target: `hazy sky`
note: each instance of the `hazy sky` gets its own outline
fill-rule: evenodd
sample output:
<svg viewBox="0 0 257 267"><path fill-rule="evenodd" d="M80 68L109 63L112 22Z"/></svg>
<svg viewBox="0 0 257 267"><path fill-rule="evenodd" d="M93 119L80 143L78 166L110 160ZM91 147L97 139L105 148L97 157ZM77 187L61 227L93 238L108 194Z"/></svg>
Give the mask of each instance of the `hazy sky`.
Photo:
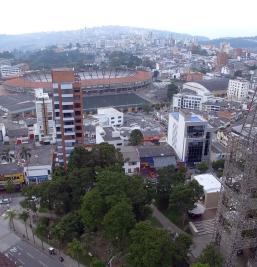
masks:
<svg viewBox="0 0 257 267"><path fill-rule="evenodd" d="M0 9L0 33L10 34L25 33L43 31L51 31L77 29L85 27L89 27L107 25L115 25L134 26L148 28L160 29L193 34L194 35L204 35L212 38L226 36L250 36L257 35L257 22L256 18L257 6L257 0L149 0L1 0Z"/></svg>

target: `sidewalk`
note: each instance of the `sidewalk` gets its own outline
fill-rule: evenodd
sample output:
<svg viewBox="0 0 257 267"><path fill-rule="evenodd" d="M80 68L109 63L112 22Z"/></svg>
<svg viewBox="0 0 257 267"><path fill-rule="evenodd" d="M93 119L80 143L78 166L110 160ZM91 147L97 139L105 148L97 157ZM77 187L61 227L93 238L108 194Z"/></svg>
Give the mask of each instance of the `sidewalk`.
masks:
<svg viewBox="0 0 257 267"><path fill-rule="evenodd" d="M45 242L43 243L44 247L44 251L42 248L42 243L40 239L35 235L35 245L33 239L32 231L28 223L28 227L27 228L29 240L27 240L25 226L22 221L15 219L14 222L16 232L15 232L18 236L23 237L21 236L25 235L25 240L33 246L45 254L54 259L56 259L56 261L59 261L59 257L58 253L56 256L50 256L48 252L48 248L52 246L50 245ZM61 250L60 254L64 259L63 265L67 267L76 267L78 266L77 262L70 257L71 256L65 255ZM85 267L85 266L80 263L80 266Z"/></svg>
<svg viewBox="0 0 257 267"><path fill-rule="evenodd" d="M153 217L155 217L165 229L174 234L183 234L187 235L187 233L185 232L170 221L166 216L161 213L155 205L151 204L150 207L152 208L153 212Z"/></svg>

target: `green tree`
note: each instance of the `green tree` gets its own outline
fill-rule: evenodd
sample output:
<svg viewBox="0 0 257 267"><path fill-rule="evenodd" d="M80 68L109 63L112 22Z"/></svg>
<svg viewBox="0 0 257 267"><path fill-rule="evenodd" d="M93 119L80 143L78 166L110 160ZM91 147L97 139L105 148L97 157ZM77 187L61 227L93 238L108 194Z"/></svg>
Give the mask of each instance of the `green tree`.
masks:
<svg viewBox="0 0 257 267"><path fill-rule="evenodd" d="M181 234L175 240L172 246L172 252L173 250L172 257L172 266L177 267L184 267L188 266L187 260L188 258L188 253L192 244L192 239L189 235Z"/></svg>
<svg viewBox="0 0 257 267"><path fill-rule="evenodd" d="M170 267L172 260L172 243L171 239L169 235L165 230L161 229L154 228L149 221L144 221L136 224L134 229L130 233L130 238L131 242L128 248L128 260L129 266L134 267L134 266L143 267Z"/></svg>
<svg viewBox="0 0 257 267"><path fill-rule="evenodd" d="M31 157L31 150L30 148L23 145L22 145L20 153L20 157L25 160L27 167L27 175L25 176L29 176L29 161Z"/></svg>
<svg viewBox="0 0 257 267"><path fill-rule="evenodd" d="M102 143L93 147L91 157L93 158L94 166L103 167L101 168L106 167L114 166L121 167L123 164L123 159L122 155L114 146L107 143Z"/></svg>
<svg viewBox="0 0 257 267"><path fill-rule="evenodd" d="M88 151L84 148L79 146L80 147L75 147L71 154L69 158L68 168L69 170L74 169L78 169L83 168L94 165L94 161L92 157L92 152Z"/></svg>
<svg viewBox="0 0 257 267"><path fill-rule="evenodd" d="M223 265L223 258L219 251L218 251L214 245L210 244L202 251L202 252L197 261L198 263L205 264L209 264L209 266L214 267L222 267Z"/></svg>
<svg viewBox="0 0 257 267"><path fill-rule="evenodd" d="M5 184L5 189L7 193L11 193L15 192L15 186L12 179L10 177L7 181L6 186Z"/></svg>
<svg viewBox="0 0 257 267"><path fill-rule="evenodd" d="M27 211L23 211L23 212L19 214L19 218L24 222L26 234L28 240L29 240L27 226L27 221L29 218L29 213Z"/></svg>
<svg viewBox="0 0 257 267"><path fill-rule="evenodd" d="M111 208L105 216L103 221L103 225L106 235L113 243L117 243L120 245L124 244L124 240L125 241L129 231L132 229L135 223L135 220L131 204L130 204L124 200L123 200Z"/></svg>
<svg viewBox="0 0 257 267"><path fill-rule="evenodd" d="M196 263L191 266L193 267L212 267L208 264L198 263Z"/></svg>
<svg viewBox="0 0 257 267"><path fill-rule="evenodd" d="M131 131L129 141L130 145L135 146L139 145L143 143L143 136L142 132L138 129L134 129L136 130L132 130L132 133Z"/></svg>
<svg viewBox="0 0 257 267"><path fill-rule="evenodd" d="M104 201L97 188L93 189L87 193L85 195L82 202L81 209L81 213L83 221L85 225L90 231L94 231L100 224L104 215Z"/></svg>
<svg viewBox="0 0 257 267"><path fill-rule="evenodd" d="M134 214L137 221L146 219L151 211L146 205L150 203L151 199L152 198L149 198L148 194L143 178L139 176L132 176L128 178L129 182L127 188L127 194L126 194L130 201L132 205Z"/></svg>
<svg viewBox="0 0 257 267"><path fill-rule="evenodd" d="M129 177L123 173L119 171L113 171L106 169L98 172L96 179L97 183L96 187L99 191L100 194L103 198L107 208L110 208L118 203L122 199L128 198L127 197L127 191L129 184Z"/></svg>
<svg viewBox="0 0 257 267"><path fill-rule="evenodd" d="M162 209L167 209L169 205L169 199L172 188L173 187L178 184L184 184L185 180L185 171L183 170L176 170L174 166L172 165L159 169L157 173L159 177L157 187L157 202L158 206Z"/></svg>
<svg viewBox="0 0 257 267"><path fill-rule="evenodd" d="M79 260L79 256L81 252L82 254L83 249L80 241L76 239L73 239L72 242L68 243L68 247L69 253L70 253L72 257L76 258L77 264L78 262L78 267L80 266Z"/></svg>
<svg viewBox="0 0 257 267"><path fill-rule="evenodd" d="M212 164L212 168L216 171L222 170L224 169L225 161L224 159L219 159L221 160L213 161Z"/></svg>
<svg viewBox="0 0 257 267"><path fill-rule="evenodd" d="M14 159L14 155L10 154L10 147L8 146L6 147L2 150L1 157L1 159L6 161L7 162L12 162Z"/></svg>
<svg viewBox="0 0 257 267"><path fill-rule="evenodd" d="M185 184L179 184L173 187L171 191L170 198L170 204L169 208L171 209L175 209L178 213L183 214L188 210L190 210L194 208L195 204L200 198L203 194L203 187L195 180L193 180Z"/></svg>
<svg viewBox="0 0 257 267"><path fill-rule="evenodd" d="M23 145L21 148L20 157L23 159L27 162L28 162L31 156L31 151L30 153L31 149L30 148Z"/></svg>
<svg viewBox="0 0 257 267"><path fill-rule="evenodd" d="M170 102L173 98L173 95L177 93L178 93L178 87L175 83L171 83L168 85L167 92L167 97Z"/></svg>
<svg viewBox="0 0 257 267"><path fill-rule="evenodd" d="M197 167L197 168L201 173L205 173L208 169L209 167L207 162L202 162L198 163L196 167Z"/></svg>
<svg viewBox="0 0 257 267"><path fill-rule="evenodd" d="M95 258L91 261L90 266L91 267L105 267L105 265L100 259L96 258Z"/></svg>
<svg viewBox="0 0 257 267"><path fill-rule="evenodd" d="M65 230L62 224L58 224L53 227L51 232L53 237L54 237L54 238L58 243L58 245L59 255L61 250L62 244L64 244L65 238L66 235Z"/></svg>
<svg viewBox="0 0 257 267"><path fill-rule="evenodd" d="M39 223L36 228L35 232L38 237L40 238L41 242L42 249L44 250L44 244L43 239L48 235L47 226L45 224L41 223Z"/></svg>
<svg viewBox="0 0 257 267"><path fill-rule="evenodd" d="M147 114L151 113L149 112L152 111L152 107L148 104L147 104L142 107L142 108L145 113Z"/></svg>
<svg viewBox="0 0 257 267"><path fill-rule="evenodd" d="M73 240L71 239L78 238L82 235L84 231L84 227L82 219L82 217L78 211L74 211L69 213L62 217L58 223L57 223L52 227L53 233L56 233L56 236L58 240L60 231L62 231L62 236L60 237L67 242L69 242Z"/></svg>
<svg viewBox="0 0 257 267"><path fill-rule="evenodd" d="M10 228L12 228L15 233L16 229L15 231L14 219L15 219L17 215L15 210L7 210L5 214L5 217L4 218L9 220L9 224Z"/></svg>

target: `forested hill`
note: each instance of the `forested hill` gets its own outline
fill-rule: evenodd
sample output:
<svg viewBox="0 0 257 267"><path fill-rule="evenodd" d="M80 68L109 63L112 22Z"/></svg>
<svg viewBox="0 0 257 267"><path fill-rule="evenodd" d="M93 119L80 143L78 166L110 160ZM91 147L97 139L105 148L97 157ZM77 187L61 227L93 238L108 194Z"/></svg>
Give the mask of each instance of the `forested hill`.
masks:
<svg viewBox="0 0 257 267"><path fill-rule="evenodd" d="M220 43L225 42L229 42L232 47L235 48L245 48L253 50L257 50L257 36L253 36L255 37L245 37L229 38L225 38L213 39L208 41L204 41L201 43L206 44L212 44L216 46L219 46Z"/></svg>
<svg viewBox="0 0 257 267"><path fill-rule="evenodd" d="M105 26L101 27L86 28L77 30L69 31L43 32L15 35L0 35L0 50L11 50L16 49L31 50L36 49L43 48L47 46L63 44L81 42L86 42L90 40L95 40L101 38L107 38L117 37L121 35L141 33L143 34L152 33L156 36L171 36L176 39L182 40L190 38L193 38L193 36L188 34L171 32L172 31L165 31L150 29L130 27L120 26ZM208 40L208 38L201 36L195 36L200 40Z"/></svg>

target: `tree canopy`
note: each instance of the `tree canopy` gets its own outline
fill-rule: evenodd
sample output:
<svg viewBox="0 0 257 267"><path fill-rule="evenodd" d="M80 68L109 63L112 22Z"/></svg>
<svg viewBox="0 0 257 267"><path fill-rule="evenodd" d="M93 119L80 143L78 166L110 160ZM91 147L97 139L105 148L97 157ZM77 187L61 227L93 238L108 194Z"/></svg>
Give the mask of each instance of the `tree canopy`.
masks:
<svg viewBox="0 0 257 267"><path fill-rule="evenodd" d="M178 87L175 83L171 83L168 85L167 92L167 97L169 101L172 101L173 97L174 94L178 93L179 89L178 91Z"/></svg>
<svg viewBox="0 0 257 267"><path fill-rule="evenodd" d="M214 245L210 244L211 245L207 245L207 247L203 250L201 254L197 260L198 263L203 264L207 264L212 267L222 267L223 265L223 258L219 251L217 249Z"/></svg>
<svg viewBox="0 0 257 267"><path fill-rule="evenodd" d="M195 180L193 180L189 182L184 184L179 184L173 187L171 191L170 198L170 208L176 209L178 212L182 213L187 211L193 209L195 204L200 198L203 194L203 187Z"/></svg>
<svg viewBox="0 0 257 267"><path fill-rule="evenodd" d="M138 129L134 129L136 130L132 130L132 132L130 134L129 142L132 146L136 146L143 143L143 136L142 132Z"/></svg>

